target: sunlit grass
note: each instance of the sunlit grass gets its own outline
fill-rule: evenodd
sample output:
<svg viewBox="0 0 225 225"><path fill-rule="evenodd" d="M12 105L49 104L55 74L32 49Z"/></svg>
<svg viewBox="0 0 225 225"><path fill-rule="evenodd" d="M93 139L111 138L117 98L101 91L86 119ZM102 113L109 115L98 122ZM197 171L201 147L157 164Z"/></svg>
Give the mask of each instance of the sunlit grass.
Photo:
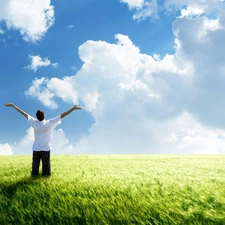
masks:
<svg viewBox="0 0 225 225"><path fill-rule="evenodd" d="M41 177L34 178L30 176L31 164L31 156L4 156L0 157L0 225L17 224L122 224L225 224L225 156L221 155L73 155L65 156L52 155L51 164L53 174L49 177Z"/></svg>

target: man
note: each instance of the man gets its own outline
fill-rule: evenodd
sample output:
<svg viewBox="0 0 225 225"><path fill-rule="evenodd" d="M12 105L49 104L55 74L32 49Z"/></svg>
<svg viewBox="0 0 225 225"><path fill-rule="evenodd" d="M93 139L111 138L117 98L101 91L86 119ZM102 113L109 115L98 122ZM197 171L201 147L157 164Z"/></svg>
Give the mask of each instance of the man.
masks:
<svg viewBox="0 0 225 225"><path fill-rule="evenodd" d="M52 149L52 147L53 131L56 126L61 123L61 119L63 118L75 110L80 110L81 108L76 105L69 110L54 118L47 120L45 120L45 116L43 111L39 110L36 113L37 120L13 104L11 103L7 103L9 104L5 104L5 106L13 107L15 109L20 113L27 118L28 121L31 125L34 131L34 141L32 149L33 149L32 168L32 175L37 175L39 174L39 170L40 160L42 160L42 175L51 175L50 160L50 152Z"/></svg>

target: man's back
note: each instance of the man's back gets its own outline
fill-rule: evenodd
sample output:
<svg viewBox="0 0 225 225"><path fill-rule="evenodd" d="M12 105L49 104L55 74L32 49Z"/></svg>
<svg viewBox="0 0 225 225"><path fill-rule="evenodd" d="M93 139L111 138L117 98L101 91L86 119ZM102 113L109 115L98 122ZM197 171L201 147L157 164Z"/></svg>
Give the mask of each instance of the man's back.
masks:
<svg viewBox="0 0 225 225"><path fill-rule="evenodd" d="M28 121L31 125L34 130L34 139L33 150L36 151L48 151L52 149L52 143L53 135L53 131L56 126L61 123L61 117L59 116L56 117L48 120L43 119L45 120L40 121L28 115Z"/></svg>

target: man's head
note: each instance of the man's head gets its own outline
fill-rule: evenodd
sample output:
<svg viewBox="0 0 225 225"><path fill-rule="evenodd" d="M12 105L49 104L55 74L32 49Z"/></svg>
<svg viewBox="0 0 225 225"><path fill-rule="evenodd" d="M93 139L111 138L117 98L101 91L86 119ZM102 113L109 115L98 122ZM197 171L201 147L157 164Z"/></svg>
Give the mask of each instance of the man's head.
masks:
<svg viewBox="0 0 225 225"><path fill-rule="evenodd" d="M36 112L36 116L39 121L40 121L44 120L45 116L44 117L44 112L41 110L39 110Z"/></svg>

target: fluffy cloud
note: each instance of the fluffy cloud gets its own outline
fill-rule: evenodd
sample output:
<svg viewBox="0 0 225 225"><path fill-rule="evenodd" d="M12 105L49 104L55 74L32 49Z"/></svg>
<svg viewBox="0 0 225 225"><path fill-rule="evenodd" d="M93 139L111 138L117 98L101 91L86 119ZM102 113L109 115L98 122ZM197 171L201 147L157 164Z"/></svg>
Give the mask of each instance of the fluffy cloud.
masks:
<svg viewBox="0 0 225 225"><path fill-rule="evenodd" d="M136 123L133 127L129 124L123 130L123 122L121 127L118 124L116 125L117 129L122 127L122 130L117 130L113 127L113 131L107 131L107 125L100 127L94 125L91 129L91 134L87 137L82 137L75 149L75 153L112 153L110 154L119 153L133 153L137 154L139 153L170 154L219 154L224 153L225 145L225 132L221 129L209 129L198 122L191 114L184 112L179 116L163 122L157 121L151 121L146 120L146 126L143 121L138 127ZM129 136L128 136L122 132L128 133L129 128L133 129L129 132ZM100 142L99 137L103 137Z"/></svg>
<svg viewBox="0 0 225 225"><path fill-rule="evenodd" d="M14 154L31 154L32 150L32 146L34 138L33 128L32 130L31 126L26 132L26 134L21 140L20 139L18 143L16 143L12 146Z"/></svg>
<svg viewBox="0 0 225 225"><path fill-rule="evenodd" d="M54 131L53 136L53 141L52 154L71 154L75 152L74 146L73 145L69 143L69 141L66 137L64 131L62 129L58 129Z"/></svg>
<svg viewBox="0 0 225 225"><path fill-rule="evenodd" d="M58 107L54 100L52 100L55 95L55 94L50 91L47 87L43 87L48 83L48 79L42 78L41 79L37 79L33 80L32 85L25 93L28 97L29 96L36 98L44 104L44 105L50 107L48 108L53 108L53 109Z"/></svg>
<svg viewBox="0 0 225 225"><path fill-rule="evenodd" d="M185 0L175 1L177 0L168 0L164 1L164 9L170 10L171 9L176 9L181 10L181 14L183 11L183 9L185 9L190 12L197 12L197 14L193 13L190 14L197 15L198 15L200 11L204 10L203 11L208 14L216 10L220 11L223 7L222 3L221 1L209 0L201 1L203 0L189 0L188 2Z"/></svg>
<svg viewBox="0 0 225 225"><path fill-rule="evenodd" d="M155 19L159 17L159 13L161 9L160 8L158 4L157 5L157 0L148 0L150 1L144 0L121 0L122 3L127 3L130 10L135 10L135 15L134 13L133 19L140 21L146 19L144 18L150 17Z"/></svg>
<svg viewBox="0 0 225 225"><path fill-rule="evenodd" d="M34 1L26 0L1 0L0 5L0 21L5 21L6 25L8 29L15 29L19 30L24 39L23 40L36 42L41 38L54 23L54 8L50 4L50 0L32 0Z"/></svg>
<svg viewBox="0 0 225 225"><path fill-rule="evenodd" d="M68 25L67 28L69 29L71 29L75 26L71 25Z"/></svg>
<svg viewBox="0 0 225 225"><path fill-rule="evenodd" d="M54 101L54 97L58 97L63 99L63 101L70 102L72 101L76 105L78 101L77 95L77 91L76 91L71 83L71 78L67 77L66 77L62 80L55 78L49 79L42 77L43 78L33 80L33 84L32 85L25 93L28 97L29 96L36 98L41 101L44 105L50 108L54 109L58 107L57 103Z"/></svg>
<svg viewBox="0 0 225 225"><path fill-rule="evenodd" d="M215 12L215 10L221 11L223 1L208 0L204 1L200 0L191 0L187 2L187 0L178 0L180 1L174 0L158 1L156 0L121 0L122 3L124 3L128 4L129 9L134 11L133 19L140 21L145 19L148 18L158 19L163 12L172 13L177 10L181 12L181 17L188 16L196 16L205 13L209 14Z"/></svg>
<svg viewBox="0 0 225 225"><path fill-rule="evenodd" d="M173 153L180 154L178 153L193 154L217 154L224 153L225 145L225 130L217 128L215 129L210 129L198 122L191 113L184 112L178 117L172 119L160 124L156 129L156 136L160 145L160 151L166 153Z"/></svg>
<svg viewBox="0 0 225 225"><path fill-rule="evenodd" d="M31 60L30 66L29 64L26 68L34 71L35 73L40 67L44 67L52 65L55 69L56 68L58 67L58 63L51 63L51 61L47 58L42 59L39 55L29 55L29 59Z"/></svg>
<svg viewBox="0 0 225 225"><path fill-rule="evenodd" d="M130 9L137 8L143 7L141 6L144 4L144 0L122 0L119 2L126 3L127 3Z"/></svg>
<svg viewBox="0 0 225 225"><path fill-rule="evenodd" d="M190 16L194 16L201 15L204 11L204 7L202 6L194 5L190 5L188 6L187 7L187 8L182 10L181 13L181 17Z"/></svg>
<svg viewBox="0 0 225 225"><path fill-rule="evenodd" d="M205 16L200 16L193 18L185 17L177 19L173 24L173 31L176 37L177 48L176 52L177 56L181 57L192 65L194 69L192 81L192 87L190 94L190 104L188 104L188 111L195 114L196 117L203 123L209 126L223 128L225 127L224 116L224 106L223 99L225 95L225 90L223 84L225 81L224 71L225 73L224 60L224 55L223 53L225 49L224 45L222 44L225 37L224 26L225 12L220 12L216 18L212 19L208 18Z"/></svg>
<svg viewBox="0 0 225 225"><path fill-rule="evenodd" d="M0 155L12 155L13 153L11 146L7 143L5 144L0 144Z"/></svg>
<svg viewBox="0 0 225 225"><path fill-rule="evenodd" d="M78 103L78 99L76 89L74 88L77 88L73 86L71 82L71 77L65 77L63 80L63 81L57 78L53 78L49 81L47 81L47 86L48 90L49 90L55 94L55 96L61 98L63 101L68 102L73 102L73 104L77 104Z"/></svg>
<svg viewBox="0 0 225 225"><path fill-rule="evenodd" d="M174 7L181 7L181 16L177 17L172 26L175 39L175 53L162 56L156 54L152 56L141 53L138 47L132 42L128 36L119 34L115 36L117 41L114 45L103 41L88 41L79 47L79 54L83 64L82 68L73 77L60 79L53 78L49 80L43 78L35 81L26 94L37 98L50 108L56 97L73 102L79 101L84 104L84 109L90 112L96 122L90 127L88 136L84 136L76 145L75 152L84 153L219 153L224 152L225 122L224 118L225 110L224 100L225 92L224 85L225 81L224 52L223 41L225 37L224 27L225 13L222 9L211 17L212 10L200 1L194 2L184 9L181 4ZM69 81L69 88L70 92L62 88ZM214 9L219 9L218 5L209 1L210 7L215 5ZM42 101L43 92L48 93ZM209 17L206 16L209 11Z"/></svg>

